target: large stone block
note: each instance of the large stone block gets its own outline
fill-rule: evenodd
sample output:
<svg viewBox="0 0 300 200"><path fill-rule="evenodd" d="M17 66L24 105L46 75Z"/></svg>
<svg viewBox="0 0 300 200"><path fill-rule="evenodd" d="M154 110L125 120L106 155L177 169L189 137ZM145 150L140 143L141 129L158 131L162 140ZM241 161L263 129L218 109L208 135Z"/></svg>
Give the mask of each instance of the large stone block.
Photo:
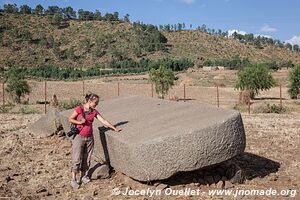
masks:
<svg viewBox="0 0 300 200"><path fill-rule="evenodd" d="M50 136L54 134L59 130L60 130L61 125L60 118L60 114L57 108L50 108L46 114L41 116L37 121L29 125L28 130L36 134L38 134L46 136Z"/></svg>
<svg viewBox="0 0 300 200"><path fill-rule="evenodd" d="M121 132L115 132L104 128L102 124L96 119L94 126L95 150L93 155L109 162L114 169L140 181L147 181L165 179L181 171L191 171L222 162L244 152L246 141L243 123L240 113L238 111L219 108L203 104L195 104L188 102L175 102L153 98L134 96L124 96L100 102L97 108L104 117L119 127L123 129ZM67 117L71 114L72 110L61 112L63 126L68 129Z"/></svg>

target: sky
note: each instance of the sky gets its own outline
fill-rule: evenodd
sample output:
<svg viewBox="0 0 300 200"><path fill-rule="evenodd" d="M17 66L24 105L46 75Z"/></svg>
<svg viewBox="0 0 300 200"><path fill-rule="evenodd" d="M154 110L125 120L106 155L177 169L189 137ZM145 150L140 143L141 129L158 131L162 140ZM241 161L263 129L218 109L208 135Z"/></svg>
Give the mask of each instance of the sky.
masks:
<svg viewBox="0 0 300 200"><path fill-rule="evenodd" d="M219 29L232 33L236 31L240 33L251 33L270 37L294 44L300 44L300 27L298 23L300 22L300 0L44 0L40 1L32 0L25 1L21 0L0 0L0 4L2 8L5 3L16 3L18 6L26 4L33 8L40 3L45 9L50 5L56 5L60 7L72 6L76 11L81 8L85 10L94 11L97 9L102 13L118 11L121 18L128 13L131 21L140 21L144 23L157 25L162 24L170 24L185 23L186 27L190 27L190 23L195 28L204 24L209 28Z"/></svg>

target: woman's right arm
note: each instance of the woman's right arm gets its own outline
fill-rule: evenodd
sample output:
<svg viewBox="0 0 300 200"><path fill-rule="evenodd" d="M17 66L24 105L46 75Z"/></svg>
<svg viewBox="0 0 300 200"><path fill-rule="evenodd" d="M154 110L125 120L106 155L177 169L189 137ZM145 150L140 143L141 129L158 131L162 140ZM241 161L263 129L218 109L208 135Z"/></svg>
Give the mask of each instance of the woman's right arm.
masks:
<svg viewBox="0 0 300 200"><path fill-rule="evenodd" d="M84 123L85 123L85 119L83 119L80 121L76 120L76 118L78 115L78 113L74 110L72 114L69 118L69 122L75 124L80 125Z"/></svg>

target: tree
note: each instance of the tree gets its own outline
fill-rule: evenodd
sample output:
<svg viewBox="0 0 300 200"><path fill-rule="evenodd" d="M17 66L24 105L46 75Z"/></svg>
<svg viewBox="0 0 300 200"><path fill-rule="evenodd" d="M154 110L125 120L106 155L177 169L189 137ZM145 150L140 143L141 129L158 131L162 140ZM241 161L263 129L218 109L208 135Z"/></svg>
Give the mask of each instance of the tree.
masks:
<svg viewBox="0 0 300 200"><path fill-rule="evenodd" d="M20 7L20 13L23 14L31 14L32 10L28 5L23 5L21 6Z"/></svg>
<svg viewBox="0 0 300 200"><path fill-rule="evenodd" d="M94 14L94 20L100 20L98 21L102 20L101 12L98 10L96 10Z"/></svg>
<svg viewBox="0 0 300 200"><path fill-rule="evenodd" d="M58 14L62 14L62 9L57 6L48 6L48 8L45 12L45 14L50 15L54 15L58 13Z"/></svg>
<svg viewBox="0 0 300 200"><path fill-rule="evenodd" d="M15 99L17 103L20 103L21 101L21 97L23 97L25 95L30 93L30 87L25 79L24 74L20 68L14 66L10 68L7 75L7 86L6 91Z"/></svg>
<svg viewBox="0 0 300 200"><path fill-rule="evenodd" d="M245 91L243 90L248 90L250 93L250 97L253 98L258 94L260 90L267 90L271 88L275 85L276 82L272 76L271 71L263 64L255 64L257 65L245 67L238 71L238 78L236 82L235 88L238 89Z"/></svg>
<svg viewBox="0 0 300 200"><path fill-rule="evenodd" d="M72 7L68 6L68 7L62 9L62 11L63 15L68 19L71 19L76 18L76 11L74 11Z"/></svg>
<svg viewBox="0 0 300 200"><path fill-rule="evenodd" d="M151 82L155 84L156 92L157 94L161 94L161 98L164 98L164 95L168 93L169 89L174 85L175 76L172 70L167 68L163 65L159 65L161 66L156 70L153 68L151 69L149 73L150 79Z"/></svg>
<svg viewBox="0 0 300 200"><path fill-rule="evenodd" d="M44 11L44 9L42 5L40 4L38 4L34 10L34 14L39 15L43 15Z"/></svg>
<svg viewBox="0 0 300 200"><path fill-rule="evenodd" d="M298 66L295 66L293 70L289 73L289 77L290 85L288 91L289 94L292 99L297 99L297 98L300 93L300 65L296 65Z"/></svg>
<svg viewBox="0 0 300 200"><path fill-rule="evenodd" d="M79 9L78 12L78 16L79 20L85 20L83 21L92 20L94 19L94 13L89 11L84 11L83 9Z"/></svg>
<svg viewBox="0 0 300 200"><path fill-rule="evenodd" d="M130 23L129 16L129 14L126 14L124 17L124 22L126 22Z"/></svg>
<svg viewBox="0 0 300 200"><path fill-rule="evenodd" d="M18 13L18 8L16 4L4 4L4 12L7 13Z"/></svg>
<svg viewBox="0 0 300 200"><path fill-rule="evenodd" d="M285 48L291 51L293 47L290 43L286 43L285 46Z"/></svg>
<svg viewBox="0 0 300 200"><path fill-rule="evenodd" d="M119 21L119 13L118 12L114 12L113 16L114 20L115 21Z"/></svg>
<svg viewBox="0 0 300 200"><path fill-rule="evenodd" d="M300 46L296 44L294 45L293 46L293 51L299 52L300 51L299 47Z"/></svg>
<svg viewBox="0 0 300 200"><path fill-rule="evenodd" d="M293 68L294 66L293 62L290 60L286 61L284 61L280 63L280 67L283 68L288 68L286 69L290 68Z"/></svg>

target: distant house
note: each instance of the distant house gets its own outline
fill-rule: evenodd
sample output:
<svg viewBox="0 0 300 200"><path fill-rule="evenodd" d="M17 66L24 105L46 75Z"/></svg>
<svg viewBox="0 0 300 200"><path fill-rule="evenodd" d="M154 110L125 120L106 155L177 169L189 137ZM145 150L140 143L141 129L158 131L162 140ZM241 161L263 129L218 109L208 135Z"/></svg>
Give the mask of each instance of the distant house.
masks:
<svg viewBox="0 0 300 200"><path fill-rule="evenodd" d="M203 66L202 70L203 69L205 71L210 71L221 70L225 70L225 67L223 66Z"/></svg>
<svg viewBox="0 0 300 200"><path fill-rule="evenodd" d="M203 69L205 71L211 71L216 70L218 69L214 66L203 66L202 70Z"/></svg>
<svg viewBox="0 0 300 200"><path fill-rule="evenodd" d="M225 70L225 67L223 66L216 66L217 68L217 70Z"/></svg>

